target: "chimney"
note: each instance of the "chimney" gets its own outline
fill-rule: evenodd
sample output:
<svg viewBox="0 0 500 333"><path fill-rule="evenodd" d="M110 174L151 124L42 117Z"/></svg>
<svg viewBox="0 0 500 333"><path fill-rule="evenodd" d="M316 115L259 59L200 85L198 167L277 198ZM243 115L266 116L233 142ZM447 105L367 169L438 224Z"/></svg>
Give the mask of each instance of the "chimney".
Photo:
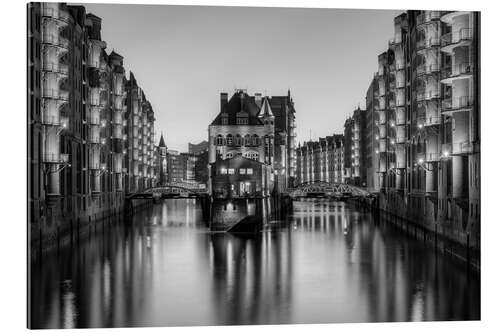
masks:
<svg viewBox="0 0 500 333"><path fill-rule="evenodd" d="M261 106L262 98L262 94L260 93L255 93L255 101L256 105L260 108Z"/></svg>
<svg viewBox="0 0 500 333"><path fill-rule="evenodd" d="M228 94L224 92L223 92L221 93L220 94L220 100L221 112L224 108L224 107L228 102Z"/></svg>

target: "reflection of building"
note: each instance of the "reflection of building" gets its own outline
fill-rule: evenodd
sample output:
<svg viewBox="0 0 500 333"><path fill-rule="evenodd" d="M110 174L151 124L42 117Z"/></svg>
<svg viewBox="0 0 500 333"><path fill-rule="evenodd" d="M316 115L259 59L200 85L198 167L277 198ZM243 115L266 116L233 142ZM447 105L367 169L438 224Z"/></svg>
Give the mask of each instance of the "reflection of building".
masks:
<svg viewBox="0 0 500 333"><path fill-rule="evenodd" d="M33 230L32 239L41 234L58 232L63 233L70 229L72 221L99 218L123 207L124 192L132 190L130 173L138 174L134 182L144 187L151 186L154 174L152 168L152 141L154 116L149 102L147 111L137 109L137 119L133 118L130 103L124 104L129 92L131 101L135 96L133 92L126 89L135 83L132 74L127 81L122 56L115 52L105 53L106 43L101 38L101 18L86 12L84 6L73 6L62 3L29 3L28 8L28 108L29 126L28 137L30 218ZM137 151L133 147L137 137Z"/></svg>

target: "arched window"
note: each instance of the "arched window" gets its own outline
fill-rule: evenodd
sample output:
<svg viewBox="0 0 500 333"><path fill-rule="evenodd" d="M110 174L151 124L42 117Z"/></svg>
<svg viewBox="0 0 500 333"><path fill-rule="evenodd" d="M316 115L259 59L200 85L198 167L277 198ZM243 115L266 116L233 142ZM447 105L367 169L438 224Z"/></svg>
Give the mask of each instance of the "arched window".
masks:
<svg viewBox="0 0 500 333"><path fill-rule="evenodd" d="M259 141L260 141L258 136L255 133L252 137L252 144L253 146L257 146L259 145Z"/></svg>
<svg viewBox="0 0 500 333"><path fill-rule="evenodd" d="M216 145L220 146L224 145L224 137L223 139L222 135L218 135L216 139Z"/></svg>
<svg viewBox="0 0 500 333"><path fill-rule="evenodd" d="M235 137L235 145L237 146L241 146L242 144L242 139L240 135L238 133Z"/></svg>
<svg viewBox="0 0 500 333"><path fill-rule="evenodd" d="M232 146L233 144L233 136L230 134L229 133L226 137L226 142L228 146Z"/></svg>
<svg viewBox="0 0 500 333"><path fill-rule="evenodd" d="M246 134L244 138L245 146L250 146L251 144L251 139L250 135Z"/></svg>

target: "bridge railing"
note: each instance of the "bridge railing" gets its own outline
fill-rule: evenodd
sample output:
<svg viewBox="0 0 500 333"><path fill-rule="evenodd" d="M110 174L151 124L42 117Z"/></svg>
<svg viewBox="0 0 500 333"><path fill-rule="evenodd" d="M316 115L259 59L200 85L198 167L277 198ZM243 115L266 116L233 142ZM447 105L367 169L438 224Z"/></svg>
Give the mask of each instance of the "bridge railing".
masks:
<svg viewBox="0 0 500 333"><path fill-rule="evenodd" d="M308 182L300 184L293 188L289 188L286 193L293 197L304 196L311 194L337 195L361 197L368 197L373 195L370 192L363 188L348 184L342 183L332 183L320 181L313 182Z"/></svg>

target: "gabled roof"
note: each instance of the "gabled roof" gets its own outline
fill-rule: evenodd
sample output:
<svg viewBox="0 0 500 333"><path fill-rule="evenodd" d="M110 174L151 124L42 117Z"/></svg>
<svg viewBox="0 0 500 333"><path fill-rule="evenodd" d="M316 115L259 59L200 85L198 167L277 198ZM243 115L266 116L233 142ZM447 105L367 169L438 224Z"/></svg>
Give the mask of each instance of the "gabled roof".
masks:
<svg viewBox="0 0 500 333"><path fill-rule="evenodd" d="M263 125L262 121L258 117L260 109L255 102L255 98L252 96L250 96L245 92L241 90L235 92L231 98L221 106L221 110L217 117L212 121L211 125L222 125L222 118L227 116L227 125L237 125L237 115L242 111L248 113L248 125Z"/></svg>

